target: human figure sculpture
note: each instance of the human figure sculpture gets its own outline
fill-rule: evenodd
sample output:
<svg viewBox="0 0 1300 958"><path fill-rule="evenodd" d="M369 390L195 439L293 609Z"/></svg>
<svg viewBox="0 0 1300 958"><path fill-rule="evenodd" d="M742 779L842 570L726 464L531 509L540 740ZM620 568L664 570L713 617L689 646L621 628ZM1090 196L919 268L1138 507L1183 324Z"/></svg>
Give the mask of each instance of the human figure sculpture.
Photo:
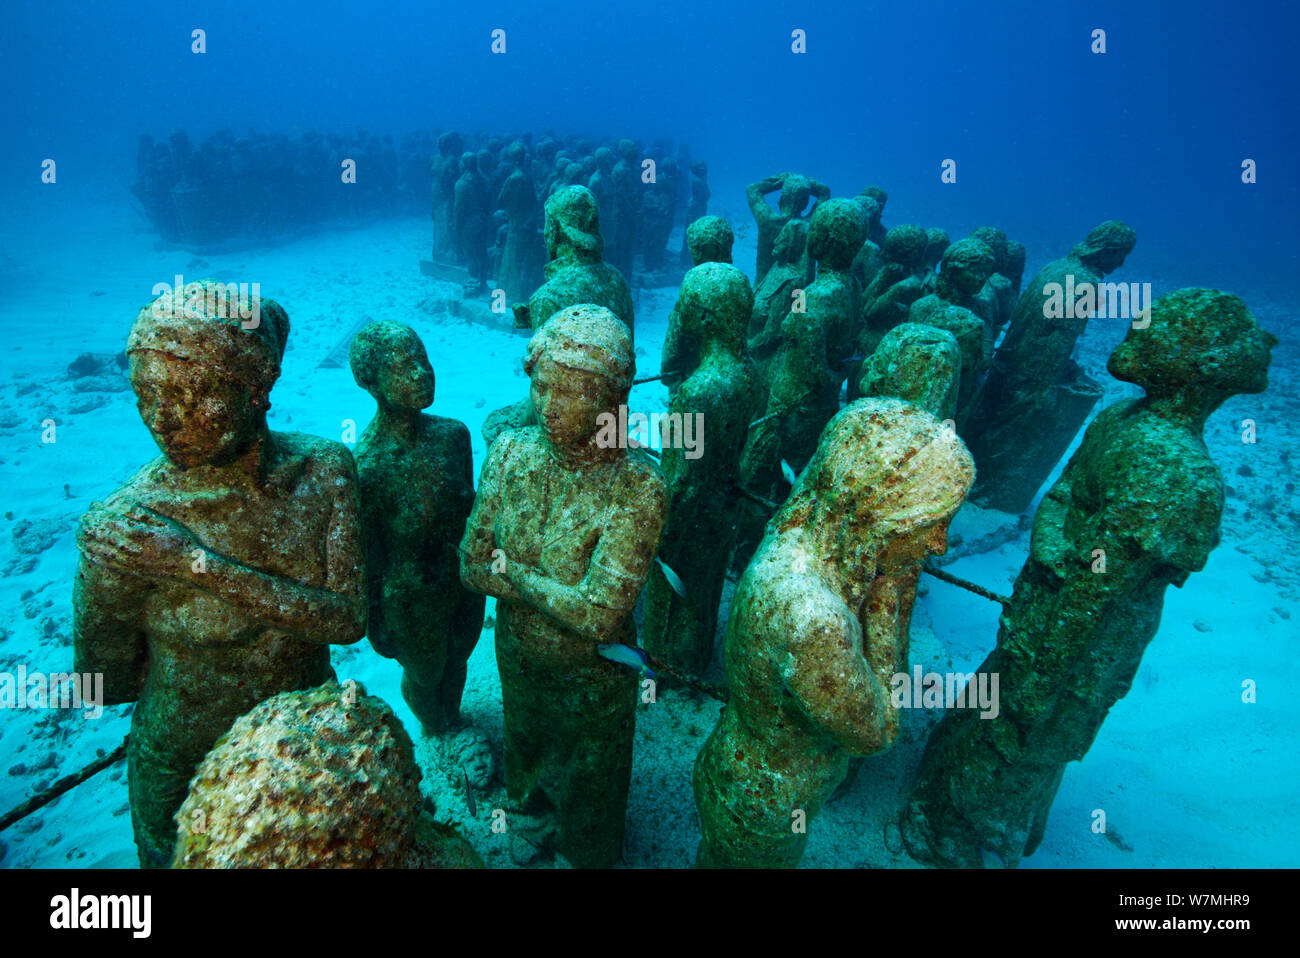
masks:
<svg viewBox="0 0 1300 958"><path fill-rule="evenodd" d="M797 174L781 173L749 185L747 189L747 198L758 227L755 284L760 285L774 261L774 247L776 239L782 228L793 218L810 218L811 212L805 217L805 211L811 197L821 204L830 198L830 188L815 180ZM780 189L780 196L777 210L772 209L764 197Z"/></svg>
<svg viewBox="0 0 1300 958"><path fill-rule="evenodd" d="M839 392L846 375L854 323L860 310L858 291L848 271L865 238L865 218L858 203L841 199L819 204L808 230L807 250L818 266L818 278L791 305L781 325L781 345L768 370L768 391L764 412L751 427L741 463L741 487L761 497L780 503L788 488L783 462L797 474L815 452L822 430L839 409ZM736 561L739 568L762 537L763 513L748 508L742 512Z"/></svg>
<svg viewBox="0 0 1300 958"><path fill-rule="evenodd" d="M635 365L628 328L604 307L582 305L565 309L545 323L528 343L525 365L541 425L504 432L489 450L461 550L461 578L468 588L496 597L496 650L504 710L504 757L512 854L523 860L540 850L558 851L575 867L609 867L620 857L630 776L638 673L598 655L597 645L636 645L632 611L654 559L669 503L665 481L643 451L629 449L608 423L626 403Z"/></svg>
<svg viewBox="0 0 1300 958"><path fill-rule="evenodd" d="M858 353L869 357L890 329L908 320L910 306L924 294L922 283L923 259L927 243L926 231L917 226L903 225L889 229L882 246L882 265L864 291L862 312L857 343Z"/></svg>
<svg viewBox="0 0 1300 958"><path fill-rule="evenodd" d="M482 868L484 863L467 841L450 827L439 825L425 808L419 785L422 777L410 738L392 708L357 684L328 682L314 689L276 694L236 720L199 764L177 817L179 832L172 868Z"/></svg>
<svg viewBox="0 0 1300 958"><path fill-rule="evenodd" d="M766 379L767 371L781 344L781 326L795 301L796 291L807 287L804 266L808 226L807 221L795 219L787 223L778 234L774 248L774 262L755 291L754 307L748 331L748 352Z"/></svg>
<svg viewBox="0 0 1300 958"><path fill-rule="evenodd" d="M687 204L685 221L689 228L683 238L683 244L679 258L680 264L685 267L699 266L703 261L730 262L730 243L727 244L727 254L725 259L710 257L706 259L696 259L695 251L691 248L689 226L706 217L711 191L707 182L707 164L701 161L690 165L689 169L692 175L690 187L690 198Z"/></svg>
<svg viewBox="0 0 1300 958"><path fill-rule="evenodd" d="M1016 270L1012 245L1002 230L991 227L981 227L971 232L971 237L984 242L994 254L994 268L987 281L976 296L973 311L985 321L991 343L995 343L1002 329L1011 318L1014 312L1018 295L1019 273L1013 282L1012 275ZM1023 272L1023 257L1018 268Z"/></svg>
<svg viewBox="0 0 1300 958"><path fill-rule="evenodd" d="M630 139L621 139L617 147L619 157L611 172L616 201L612 210L610 262L625 277L633 277L634 255L640 241L640 214L642 198L641 170L637 157L636 142Z"/></svg>
<svg viewBox="0 0 1300 958"><path fill-rule="evenodd" d="M739 504L736 488L740 458L750 424L762 404L763 392L759 374L745 355L745 330L752 308L752 293L745 274L730 264L706 263L687 272L670 320L669 343L690 340L698 363L689 369L666 346L661 368L679 371L669 394L669 416L693 417L707 426L708 436L697 435L695 449L665 443L661 463L670 494L667 522L659 551L660 559L678 575L685 594L678 595L660 568L652 569L647 587L642 643L653 656L687 673L700 676L710 664L724 579L735 535Z"/></svg>
<svg viewBox="0 0 1300 958"><path fill-rule="evenodd" d="M642 255L645 271L653 273L661 272L664 267L667 243L673 227L677 208L678 177L675 160L668 155L659 160L655 172L655 177L647 186L642 198L641 222L642 226Z"/></svg>
<svg viewBox="0 0 1300 958"><path fill-rule="evenodd" d="M1034 521L1030 552L1001 621L996 647L979 670L1000 675L999 713L992 721L966 710L951 710L932 732L902 822L904 840L915 858L939 866L980 867L989 852L1010 868L1039 848L1066 765L1085 756L1111 707L1128 692L1146 646L1158 630L1166 587L1183 585L1191 573L1202 569L1219 538L1224 500L1223 479L1201 437L1208 417L1231 395L1265 391L1270 350L1278 339L1260 329L1239 297L1207 289L1182 289L1161 296L1153 305L1149 328L1132 328L1111 356L1107 368L1116 378L1142 386L1147 395L1110 405L1087 429L1081 445L1040 505Z"/></svg>
<svg viewBox="0 0 1300 958"><path fill-rule="evenodd" d="M432 257L435 262L459 256L459 246L456 240L453 226L455 187L460 171L460 157L463 150L463 140L456 131L448 131L438 137L438 155L430 161L430 170L433 180L433 206L434 236Z"/></svg>
<svg viewBox="0 0 1300 958"><path fill-rule="evenodd" d="M413 329L396 322L374 322L362 328L351 342L350 361L355 381L375 398L379 408L356 446L368 574L369 638L377 653L398 660L403 669L402 694L428 734L441 734L458 728L468 659L478 641L484 616L484 598L461 587L457 548L474 500L472 456L468 428L458 420L422 413L434 400L435 377L423 345Z"/></svg>
<svg viewBox="0 0 1300 958"><path fill-rule="evenodd" d="M856 255L851 270L852 274L860 289L865 290L873 281L876 275L884 264L882 249L887 233L881 222L884 202L879 196L888 196L878 187L868 187L853 199L862 207L867 221L867 236L862 247Z"/></svg>
<svg viewBox="0 0 1300 958"><path fill-rule="evenodd" d="M1031 281L1020 298L1009 327L993 358L987 379L974 399L965 432L981 474L971 498L979 504L1013 513L1025 509L1058 463L1103 392L1071 359L1076 341L1086 327L1088 310L1081 309L1059 316L1047 308L1054 283L1077 290L1096 289L1105 275L1119 268L1137 243L1132 228L1115 220L1099 224L1067 257L1049 263Z"/></svg>
<svg viewBox="0 0 1300 958"><path fill-rule="evenodd" d="M457 242L469 273L466 292L475 293L486 288L488 276L488 248L491 238L491 213L486 182L478 170L478 158L474 153L466 152L461 157L461 174L455 185L454 198L454 226Z"/></svg>
<svg viewBox="0 0 1300 958"><path fill-rule="evenodd" d="M312 436L268 431L265 419L289 330L288 314L271 299L235 304L221 285L205 281L166 293L139 312L128 336L129 373L142 418L163 453L83 516L76 539L81 556L74 591L74 670L104 675L104 704L135 702L128 752L128 777L133 827L142 867L165 867L172 858L176 814L197 764L237 717L277 692L310 687L330 679L329 643L354 643L366 633L365 577L355 467L345 446Z"/></svg>
<svg viewBox="0 0 1300 958"><path fill-rule="evenodd" d="M952 244L947 232L939 228L931 227L926 230L927 241L925 251L922 258L922 283L924 294L928 294L934 292L937 280L937 269L947 248Z"/></svg>
<svg viewBox="0 0 1300 958"><path fill-rule="evenodd" d="M506 162L512 169L502 184L496 203L497 207L505 211L508 226L496 280L505 292L508 303L524 301L541 282L544 247L537 226L538 205L533 182L527 171L525 151L522 143L516 140L505 151Z"/></svg>
<svg viewBox="0 0 1300 958"><path fill-rule="evenodd" d="M693 267L708 262L732 264L732 249L734 242L734 232L725 218L718 216L710 215L701 217L689 223L684 236L684 248L689 252L689 261Z"/></svg>
<svg viewBox="0 0 1300 958"><path fill-rule="evenodd" d="M616 216L615 212L616 194L613 171L618 156L609 147L600 147L595 151L594 158L596 168L589 178L586 185L596 199L598 208L606 212L603 225L606 252L611 255L617 244L615 229Z"/></svg>
<svg viewBox="0 0 1300 958"><path fill-rule="evenodd" d="M948 330L955 336L962 353L962 365L957 421L958 429L962 430L970 409L976 389L992 355L992 335L989 325L973 309L978 303L977 296L992 273L995 261L992 251L981 240L966 238L948 247L943 255L934 293L926 295L912 303L908 316L908 322L928 324Z"/></svg>
<svg viewBox="0 0 1300 958"><path fill-rule="evenodd" d="M917 407L897 399L864 399L846 406L828 425L814 458L771 523L755 557L737 586L725 640L730 700L695 763L694 790L704 833L696 864L705 867L795 867L802 856L813 819L846 773L849 756L871 755L891 746L897 734L899 718L890 698L891 676L907 669L910 619L921 562L946 548L946 527L973 481L973 463L956 434Z"/></svg>
<svg viewBox="0 0 1300 958"><path fill-rule="evenodd" d="M961 370L961 356L955 337L946 330L922 324L902 323L889 331L863 365L857 391L865 397L894 397L909 401L942 421L953 421L956 414Z"/></svg>
<svg viewBox="0 0 1300 958"><path fill-rule="evenodd" d="M525 303L514 305L515 327L538 329L554 315L566 307L582 304L592 304L606 307L627 324L631 336L634 319L631 291L626 281L616 268L603 262L599 212L592 194L586 187L570 186L548 198L545 207L545 241L549 259L544 269L546 280ZM537 424L537 419L527 398L495 411L485 418L481 433L489 446L504 429Z"/></svg>

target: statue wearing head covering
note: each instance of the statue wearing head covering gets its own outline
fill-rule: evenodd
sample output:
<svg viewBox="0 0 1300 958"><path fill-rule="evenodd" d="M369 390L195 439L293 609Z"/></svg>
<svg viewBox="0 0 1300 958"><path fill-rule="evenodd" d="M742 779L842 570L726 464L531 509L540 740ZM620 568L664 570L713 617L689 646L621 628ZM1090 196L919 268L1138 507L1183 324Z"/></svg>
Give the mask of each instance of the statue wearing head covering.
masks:
<svg viewBox="0 0 1300 958"><path fill-rule="evenodd" d="M610 311L595 305L565 308L542 325L529 342L524 366L531 379L531 397L540 425L504 431L490 447L461 549L461 579L469 589L496 597L496 654L502 687L508 824L512 854L524 861L543 851L560 852L574 867L610 867L620 855L631 766L638 674L599 655L598 645L636 645L632 611L653 562L667 509L667 489L656 467L616 432L636 368L628 327Z"/></svg>
<svg viewBox="0 0 1300 958"><path fill-rule="evenodd" d="M364 574L354 462L344 446L315 437L267 430L266 413L289 331L288 317L274 301L253 299L234 309L227 287L206 280L163 295L139 312L127 341L130 375L142 418L163 453L103 502L93 503L77 530L81 557L74 594L76 670L104 673L106 704L135 701L128 758L132 820L142 865L160 867L170 862L176 827L172 819L197 763L235 718L278 691L315 686L330 676L328 644L356 642L365 632Z"/></svg>
<svg viewBox="0 0 1300 958"><path fill-rule="evenodd" d="M695 764L694 787L704 834L696 864L709 867L795 867L807 842L806 828L846 773L849 755L869 755L890 747L898 731L898 715L889 698L892 675L907 669L909 624L921 562L929 555L945 551L947 523L962 503L973 479L973 465L960 440L932 416L899 399L864 399L847 406L828 424L815 455L775 518L736 590L726 636L726 658L731 698Z"/></svg>
<svg viewBox="0 0 1300 958"><path fill-rule="evenodd" d="M311 690L279 693L237 719L202 760L176 817L179 833L172 866L178 868L419 868L482 867L482 860L455 830L438 824L427 811L419 787L421 776L409 736L390 707L354 682L341 686L331 681Z"/></svg>

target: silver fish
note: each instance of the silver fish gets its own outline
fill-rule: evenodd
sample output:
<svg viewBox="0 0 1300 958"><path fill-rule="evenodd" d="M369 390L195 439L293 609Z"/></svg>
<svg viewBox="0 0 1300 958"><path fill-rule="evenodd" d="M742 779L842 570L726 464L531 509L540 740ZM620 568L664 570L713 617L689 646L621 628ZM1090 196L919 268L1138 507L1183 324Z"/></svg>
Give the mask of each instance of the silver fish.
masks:
<svg viewBox="0 0 1300 958"><path fill-rule="evenodd" d="M683 599L687 597L686 589L680 578L660 557L656 556L656 561L673 591L679 595Z"/></svg>
<svg viewBox="0 0 1300 958"><path fill-rule="evenodd" d="M797 479L796 473L787 461L782 459L780 463L782 474L789 485L794 486Z"/></svg>

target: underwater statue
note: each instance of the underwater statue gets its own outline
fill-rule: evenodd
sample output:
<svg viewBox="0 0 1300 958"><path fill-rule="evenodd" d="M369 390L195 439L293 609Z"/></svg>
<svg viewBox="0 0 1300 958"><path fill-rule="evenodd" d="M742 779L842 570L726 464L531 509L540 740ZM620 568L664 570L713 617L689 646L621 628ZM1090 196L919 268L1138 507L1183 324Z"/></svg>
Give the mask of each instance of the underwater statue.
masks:
<svg viewBox="0 0 1300 958"><path fill-rule="evenodd" d="M1161 296L1153 305L1148 328L1132 328L1111 356L1107 367L1115 378L1142 386L1147 395L1110 406L1088 427L1081 445L1042 502L1034 519L1030 553L1002 618L996 646L979 671L1000 676L1000 711L991 720L970 709L951 710L932 731L901 826L907 846L916 859L940 866L980 867L990 852L1011 868L1038 849L1067 763L1084 758L1111 707L1128 692L1146 646L1159 628L1165 590L1202 569L1219 538L1224 502L1223 479L1201 437L1208 417L1231 395L1264 392L1274 336L1261 330L1239 297L1207 289L1182 289Z"/></svg>
<svg viewBox="0 0 1300 958"><path fill-rule="evenodd" d="M1101 388L1070 359L1093 309L1083 300L1074 308L1064 312L1050 308L1061 290L1097 290L1103 276L1121 267L1137 241L1133 228L1115 220L1100 224L1064 258L1049 263L1031 281L1020 298L1006 334L994 355L987 379L973 399L971 412L963 430L981 472L971 499L979 504L1015 514L1026 508L1056 466L1102 394Z"/></svg>
<svg viewBox="0 0 1300 958"><path fill-rule="evenodd" d="M363 327L351 341L350 362L356 382L376 399L378 410L356 445L355 456L359 476L362 522L366 540L370 643L381 656L396 658L403 668L402 693L427 734L440 734L458 728L468 660L483 628L484 598L461 587L458 546L474 501L472 454L468 429L461 421L422 413L434 399L435 377L422 342L412 328L396 322L376 322Z"/></svg>
<svg viewBox="0 0 1300 958"><path fill-rule="evenodd" d="M741 462L741 486L750 493L777 502L782 501L794 477L816 450L823 428L838 411L840 387L848 373L853 328L860 311L859 291L848 270L865 237L865 217L858 203L839 198L818 205L808 229L807 251L817 264L817 279L795 298L781 323L781 343L767 370L767 396L763 414L751 426ZM760 508L743 508L734 563L739 570L762 538L765 516Z"/></svg>
<svg viewBox="0 0 1300 958"><path fill-rule="evenodd" d="M644 452L629 448L615 426L629 394L635 363L628 326L603 306L581 305L564 309L541 326L528 343L525 367L531 378L531 397L541 425L503 432L489 450L461 550L461 577L467 588L496 597L496 656L502 687L508 823L512 855L523 861L543 850L559 851L575 868L611 867L620 856L631 767L639 674L599 653L637 644L632 612L655 557L668 506L667 484Z"/></svg>
<svg viewBox="0 0 1300 958"><path fill-rule="evenodd" d="M656 273L662 271L665 265L667 244L674 224L677 207L678 174L675 161L671 156L659 159L654 180L648 184L642 196L641 216L642 257L645 272Z"/></svg>
<svg viewBox="0 0 1300 958"><path fill-rule="evenodd" d="M453 218L456 182L459 176L460 157L463 150L463 140L456 131L447 131L438 138L438 154L430 161L430 171L433 181L433 210L434 232L432 252L432 260L437 261L459 258L459 250L453 226Z"/></svg>
<svg viewBox="0 0 1300 958"><path fill-rule="evenodd" d="M633 274L635 252L640 242L640 214L642 198L642 188L636 142L630 139L621 139L617 146L618 158L610 172L615 200L612 210L606 211L610 219L610 244L609 263L625 277L630 278Z"/></svg>
<svg viewBox="0 0 1300 958"><path fill-rule="evenodd" d="M686 208L685 219L688 229L683 238L683 244L679 258L680 265L688 268L699 265L704 261L731 262L731 242L727 242L726 257L708 256L697 258L697 251L691 246L690 239L689 226L706 217L711 191L707 182L708 169L707 164L701 161L689 166L693 177L690 188L691 194Z"/></svg>
<svg viewBox="0 0 1300 958"><path fill-rule="evenodd" d="M946 231L940 228L932 227L926 229L927 242L921 265L923 294L928 294L934 292L937 280L937 269L947 248L951 245L950 237Z"/></svg>
<svg viewBox="0 0 1300 958"><path fill-rule="evenodd" d="M803 213L812 197L819 203L827 201L830 197L830 188L817 181L797 174L781 173L747 186L747 198L758 227L755 285L759 287L773 263L775 241L782 228L793 219L808 219ZM764 197L778 190L780 194L777 211L772 209Z"/></svg>
<svg viewBox="0 0 1300 958"><path fill-rule="evenodd" d="M478 158L475 153L465 152L460 159L461 175L454 185L453 226L457 244L469 272L469 278L465 288L467 293L476 293L486 289L488 277L488 249L491 239L491 212L486 181L478 169Z"/></svg>
<svg viewBox="0 0 1300 958"><path fill-rule="evenodd" d="M740 458L751 422L762 402L763 388L757 371L745 355L745 331L752 308L752 293L745 274L731 264L707 263L691 269L683 279L661 367L678 370L669 395L669 414L680 416L685 428L697 423L694 449L665 441L661 461L670 496L668 516L658 556L680 579L672 584L661 567L652 569L646 591L643 645L651 655L689 674L700 676L711 662L723 584L735 536L739 505L736 489ZM690 368L669 352L669 343L692 340L691 354L699 358Z"/></svg>
<svg viewBox="0 0 1300 958"><path fill-rule="evenodd" d="M923 295L923 258L927 243L925 230L913 225L902 225L889 230L881 247L882 263L862 295L862 314L858 329L857 350L860 355L869 358L889 330L907 321L911 305ZM851 389L850 398L856 398L856 393Z"/></svg>
<svg viewBox="0 0 1300 958"><path fill-rule="evenodd" d="M201 761L176 817L178 833L172 868L483 868L482 859L453 828L438 824L426 809L419 786L422 777L409 736L390 707L354 681L340 685L332 681L310 690L279 693L237 719Z"/></svg>
<svg viewBox="0 0 1300 958"><path fill-rule="evenodd" d="M544 247L537 226L538 203L533 182L527 171L525 151L522 143L515 141L505 150L506 161L512 170L502 183L495 205L506 213L507 232L495 278L499 287L505 291L507 303L524 301L541 282Z"/></svg>
<svg viewBox="0 0 1300 958"><path fill-rule="evenodd" d="M545 203L545 242L549 260L544 269L546 280L525 303L514 304L515 327L539 329L554 315L568 307L583 304L604 306L627 325L630 338L633 334L634 314L631 290L623 276L616 268L603 262L599 212L593 194L583 186L568 186L553 195ZM536 424L537 420L528 398L489 413L481 428L481 433L489 447L503 430Z"/></svg>
<svg viewBox="0 0 1300 958"><path fill-rule="evenodd" d="M1013 316L1017 303L1024 270L1026 251L1023 245L1009 240L1002 230L991 227L981 227L971 232L970 237L984 242L994 254L994 269L983 287L975 297L976 305L971 309L985 320L991 341L995 343L1001 331Z"/></svg>
<svg viewBox="0 0 1300 958"><path fill-rule="evenodd" d="M970 411L976 389L992 355L992 334L988 325L974 309L979 303L977 296L992 274L995 262L992 251L979 239L967 238L947 247L943 255L934 291L913 302L909 310L908 322L932 325L951 332L957 340L963 358L956 421L960 431Z"/></svg>
<svg viewBox="0 0 1300 958"><path fill-rule="evenodd" d="M852 198L863 208L867 223L867 236L862 247L855 256L850 271L858 285L859 289L864 290L871 284L884 262L882 252L886 232L881 222L884 200L877 197L884 196L887 200L887 195L878 187L868 187Z"/></svg>
<svg viewBox="0 0 1300 958"><path fill-rule="evenodd" d="M781 326L795 301L795 292L806 287L805 266L808 224L805 220L793 219L785 225L777 235L773 251L774 262L755 291L754 308L748 331L748 352L766 378L767 370L781 343Z"/></svg>
<svg viewBox="0 0 1300 958"><path fill-rule="evenodd" d="M961 356L955 337L945 330L923 324L903 323L890 330L863 364L857 392L865 397L894 397L910 402L941 420L954 420L961 372Z"/></svg>
<svg viewBox="0 0 1300 958"><path fill-rule="evenodd" d="M946 527L973 481L974 465L958 437L932 416L899 399L864 399L846 406L827 426L815 455L775 518L735 592L725 643L730 698L694 766L694 790L704 833L696 864L705 867L796 867L803 853L812 821L846 773L849 757L875 754L893 745L900 717L891 700L891 676L907 669L910 619L921 562L946 548Z"/></svg>
<svg viewBox="0 0 1300 958"><path fill-rule="evenodd" d="M265 424L271 388L279 376L290 321L283 309L270 299L235 305L223 284L204 281L165 294L139 311L128 337L129 374L142 419L164 455L143 466L122 488L87 510L76 535L81 556L74 591L74 669L104 675L105 704L135 702L128 751L128 775L133 829L143 867L164 867L171 861L176 831L173 819L198 763L237 717L276 693L315 686L330 678L329 643L356 643L366 631L365 573L355 466L345 446L310 435L271 432Z"/></svg>
<svg viewBox="0 0 1300 958"><path fill-rule="evenodd" d="M735 239L733 229L724 217L710 215L701 217L689 223L684 236L684 249L688 251L688 261L692 267L708 262L732 264L732 249Z"/></svg>

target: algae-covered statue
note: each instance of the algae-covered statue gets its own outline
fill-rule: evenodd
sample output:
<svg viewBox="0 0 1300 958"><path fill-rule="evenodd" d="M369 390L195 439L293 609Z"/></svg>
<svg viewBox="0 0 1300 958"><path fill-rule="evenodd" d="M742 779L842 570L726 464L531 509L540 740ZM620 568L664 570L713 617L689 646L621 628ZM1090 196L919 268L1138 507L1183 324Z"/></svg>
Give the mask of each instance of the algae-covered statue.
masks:
<svg viewBox="0 0 1300 958"><path fill-rule="evenodd" d="M1050 303L1064 291L1097 290L1103 276L1121 267L1137 241L1133 228L1117 221L1106 221L1098 226L1064 258L1049 263L1031 281L1020 298L1006 334L994 355L987 379L974 399L965 434L981 472L972 500L1010 513L1024 510L1055 467L1102 394L1101 388L1071 360L1074 347L1094 309L1082 300L1069 310L1053 310Z"/></svg>
<svg viewBox="0 0 1300 958"><path fill-rule="evenodd" d="M669 411L689 427L696 422L707 427L707 442L700 428L693 437L695 447L665 442L660 464L668 483L670 503L659 556L678 576L685 595L677 593L660 568L652 570L646 592L643 644L652 655L690 674L701 675L710 663L723 584L736 530L739 502L735 487L749 425L762 403L761 379L745 353L744 335L752 307L752 294L745 274L730 264L706 263L687 272L670 321L677 327L668 337L690 339L699 361L670 390ZM675 369L677 360L666 352L662 367Z"/></svg>
<svg viewBox="0 0 1300 958"><path fill-rule="evenodd" d="M1201 437L1207 419L1229 396L1266 390L1269 351L1278 340L1260 329L1240 298L1209 289L1180 289L1157 299L1147 328L1131 328L1107 364L1114 377L1142 386L1147 395L1107 407L1089 427L1079 448L1041 504L1034 521L1030 553L1002 619L996 646L980 670L1000 675L1000 709L996 718L982 720L974 710L950 711L932 733L901 825L912 856L935 865L979 867L990 852L1011 868L1039 847L1066 764L1084 758L1111 707L1128 692L1145 648L1159 627L1165 590L1202 569L1218 541L1224 501L1224 482Z"/></svg>
<svg viewBox="0 0 1300 958"><path fill-rule="evenodd" d="M962 369L956 422L961 429L969 414L980 379L991 358L993 344L991 328L974 309L981 305L977 296L992 274L996 262L992 251L980 240L969 237L947 247L943 254L934 292L913 302L908 313L908 322L928 324L949 331L957 340L962 357Z"/></svg>
<svg viewBox="0 0 1300 958"><path fill-rule="evenodd" d="M921 324L904 323L891 329L864 363L858 385L858 394L868 397L896 397L910 402L941 420L953 420L956 410L961 370L961 356L955 337L949 331Z"/></svg>
<svg viewBox="0 0 1300 958"><path fill-rule="evenodd" d="M632 337L634 310L630 287L618 269L603 262L599 212L593 193L585 187L568 186L553 194L545 203L545 240L549 260L544 269L546 280L532 295L526 304L515 304L515 327L538 329L554 315L565 308L582 304L603 306L624 322ZM484 421L481 433L489 447L504 429L537 424L537 419L529 401L525 399L492 412Z"/></svg>
<svg viewBox="0 0 1300 958"><path fill-rule="evenodd" d="M857 344L858 354L869 358L889 330L907 321L911 305L924 294L923 285L924 274L923 259L928 240L925 230L915 225L902 225L888 230L881 249L882 264L863 293ZM856 398L856 394L851 391L850 398Z"/></svg>
<svg viewBox="0 0 1300 958"><path fill-rule="evenodd" d="M734 242L734 232L726 219L720 216L709 215L700 217L689 224L684 234L684 249L689 252L689 261L692 266L698 266L705 262L732 263L732 249Z"/></svg>
<svg viewBox="0 0 1300 958"><path fill-rule="evenodd" d="M485 603L482 596L464 589L460 582L458 548L474 499L472 459L469 430L458 420L422 413L434 399L435 377L422 342L412 328L396 322L378 322L362 327L350 345L350 361L355 381L377 400L377 412L358 442L355 455L359 477L362 520L366 543L370 642L379 654L397 659L403 668L402 693L428 735L457 729L468 660L480 636Z"/></svg>
<svg viewBox="0 0 1300 958"><path fill-rule="evenodd" d="M747 186L747 198L758 227L755 284L761 285L774 260L774 247L777 236L785 225L793 219L805 218L805 210L811 197L820 203L830 199L830 188L815 180L794 173L781 173ZM777 211L772 209L765 196L779 189L780 193Z"/></svg>
<svg viewBox="0 0 1300 958"><path fill-rule="evenodd" d="M139 312L128 337L129 374L142 419L163 453L83 516L76 538L81 555L74 592L74 669L104 675L105 704L136 702L127 757L133 828L143 867L164 867L171 861L175 833L174 817L198 762L237 717L278 692L314 686L331 677L328 644L359 641L366 627L365 578L355 466L345 446L305 434L270 432L266 423L270 391L277 378L290 325L283 309L269 299L236 305L223 285L204 281L164 294Z"/></svg>
<svg viewBox="0 0 1300 958"><path fill-rule="evenodd" d="M496 201L496 207L505 211L508 225L496 280L505 293L508 302L512 303L524 300L540 282L544 257L543 245L537 227L537 201L534 184L527 170L525 150L522 143L514 141L504 151L506 159L512 170L502 183Z"/></svg>
<svg viewBox="0 0 1300 958"><path fill-rule="evenodd" d="M683 244L679 258L680 265L687 267L697 266L706 261L731 262L731 241L726 243L726 257L710 256L698 258L695 250L691 247L689 225L706 217L711 191L707 182L708 169L707 164L701 161L690 165L690 171L693 176L690 189L691 195L686 208L685 221L688 225L688 229L683 238ZM730 231L729 223L726 228Z"/></svg>
<svg viewBox="0 0 1300 958"><path fill-rule="evenodd" d="M737 586L726 636L726 658L731 697L695 764L694 789L704 832L696 865L711 867L795 867L802 856L812 820L845 775L850 755L870 755L890 747L897 733L899 716L890 699L891 676L907 668L910 618L921 562L945 548L947 523L963 501L973 479L973 464L959 438L932 416L899 399L864 399L846 406L827 427L816 454L771 524L754 558Z"/></svg>
<svg viewBox="0 0 1300 958"><path fill-rule="evenodd" d="M461 175L455 182L453 206L453 224L457 245L468 269L469 277L464 289L468 293L478 293L487 287L489 261L488 252L491 234L491 211L486 181L479 171L477 154L465 151L460 160Z"/></svg>
<svg viewBox="0 0 1300 958"><path fill-rule="evenodd" d="M780 229L774 245L772 264L755 290L754 307L748 330L748 351L766 378L766 371L781 344L781 326L795 301L796 291L807 287L804 264L807 240L808 224L805 220L793 219Z"/></svg>
<svg viewBox="0 0 1300 958"><path fill-rule="evenodd" d="M482 859L454 829L438 824L427 811L419 787L421 777L410 738L385 701L368 695L360 684L327 682L316 689L279 693L236 720L201 762L177 816L178 838L172 865L176 868L482 868Z"/></svg>
<svg viewBox="0 0 1300 958"><path fill-rule="evenodd" d="M504 753L511 852L523 860L541 849L557 851L576 867L610 867L620 855L630 774L637 693L637 673L598 654L599 645L636 645L632 610L649 573L668 509L664 479L643 451L630 450L611 424L627 401L635 364L628 327L606 308L584 304L563 310L545 323L528 343L525 366L532 380L531 396L541 425L504 432L490 448L461 550L461 578L468 588L496 597L496 652L504 709Z"/></svg>

